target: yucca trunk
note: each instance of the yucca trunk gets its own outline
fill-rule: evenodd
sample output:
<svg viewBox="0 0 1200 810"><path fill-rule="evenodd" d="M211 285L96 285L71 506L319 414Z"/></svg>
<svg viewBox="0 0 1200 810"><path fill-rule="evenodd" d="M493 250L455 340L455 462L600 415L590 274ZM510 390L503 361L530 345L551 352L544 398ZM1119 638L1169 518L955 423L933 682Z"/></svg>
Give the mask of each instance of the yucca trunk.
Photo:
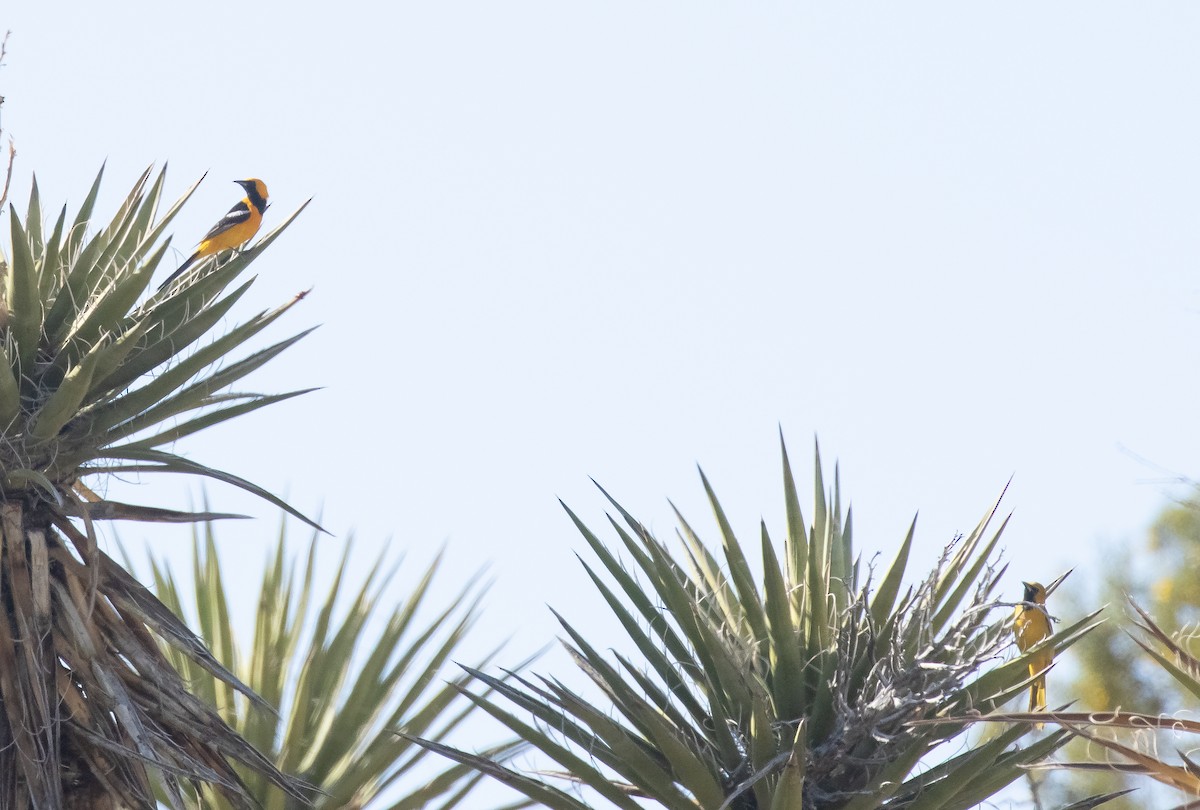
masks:
<svg viewBox="0 0 1200 810"><path fill-rule="evenodd" d="M99 176L72 225L64 207L53 226L44 230L36 181L24 223L11 212L11 255L0 258L4 283L0 309L0 651L0 808L119 807L156 808L158 796L182 806L185 786L207 782L234 807L254 807L233 764L259 771L288 794L303 798L305 790L252 748L188 687L159 646L168 645L254 701L264 703L210 655L203 642L98 546L95 520L196 521L222 516L105 502L82 483L86 477L115 473L177 472L203 475L234 484L294 511L254 484L162 449L193 433L292 395L228 393L224 390L295 342L293 337L233 362L228 355L289 308L261 314L200 346L249 285L224 292L280 228L240 255L206 258L192 274L148 295L152 278L168 247L162 232L188 195L159 218L157 211L165 176L144 173L111 221L92 234L91 213L99 187Z"/></svg>
<svg viewBox="0 0 1200 810"><path fill-rule="evenodd" d="M35 499L4 499L0 506L0 589L4 614L0 628L0 771L19 807L99 807L144 805L154 791L143 762L154 762L178 792L175 774L189 774L236 786L239 781L220 751L209 749L212 740L229 734L206 706L192 696L153 638L186 638L191 634L140 585L62 514ZM253 762L257 755L246 744L237 745L228 753ZM194 763L205 763L210 773L194 774Z"/></svg>

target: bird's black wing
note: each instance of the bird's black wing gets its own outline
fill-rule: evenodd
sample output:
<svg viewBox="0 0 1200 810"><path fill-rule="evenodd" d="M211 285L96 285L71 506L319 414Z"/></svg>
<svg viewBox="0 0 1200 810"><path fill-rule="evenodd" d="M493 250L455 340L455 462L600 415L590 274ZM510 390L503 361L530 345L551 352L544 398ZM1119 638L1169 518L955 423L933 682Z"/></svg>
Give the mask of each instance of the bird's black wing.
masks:
<svg viewBox="0 0 1200 810"><path fill-rule="evenodd" d="M244 222L250 218L250 210L247 201L243 200L238 203L217 223L213 227L205 236L201 241L205 241L211 239L235 226Z"/></svg>

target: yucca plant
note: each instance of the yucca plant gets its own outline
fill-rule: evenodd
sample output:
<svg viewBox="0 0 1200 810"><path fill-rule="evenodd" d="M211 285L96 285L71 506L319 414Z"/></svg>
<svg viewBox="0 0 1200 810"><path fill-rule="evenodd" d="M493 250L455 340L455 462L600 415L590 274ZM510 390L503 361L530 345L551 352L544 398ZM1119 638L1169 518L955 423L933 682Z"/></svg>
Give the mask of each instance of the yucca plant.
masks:
<svg viewBox="0 0 1200 810"><path fill-rule="evenodd" d="M315 789L310 799L315 810L367 806L381 810L448 810L462 803L481 776L467 766L446 764L394 731L399 729L441 740L449 738L476 709L458 693L470 677L447 669L452 656L462 655L462 643L476 621L485 587L478 575L462 583L457 596L444 606L431 605L430 588L442 566L440 552L403 590L403 599L393 601L384 595L398 592L393 580L404 564L403 557L388 569L383 553L362 582L354 582L347 571L353 543L347 541L323 597L316 593L318 564L318 533L312 535L305 555L288 558L285 528L281 527L275 548L266 560L253 614L239 617L232 608L212 526L194 532L191 576L178 577L161 558L150 558L156 594L179 616L192 618L220 662L280 711L268 714L178 649L166 648L167 656L199 696L216 708L223 719L283 771L298 776ZM239 767L248 791L264 810L282 810L304 805L276 788L265 774ZM197 807L222 807L226 804L209 787L187 799ZM503 758L516 750L512 743L494 745L490 755ZM236 627L254 627L249 639L239 637ZM494 658L494 650L477 661L483 667Z"/></svg>
<svg viewBox="0 0 1200 810"><path fill-rule="evenodd" d="M232 355L292 306L262 313L207 341L251 283L235 281L296 214L253 246L222 263L210 258L196 272L162 290L146 294L169 245L164 231L194 189L160 213L165 173L144 172L108 223L97 225L92 218L102 171L75 216L68 218L66 205L53 221L44 222L35 179L24 220L12 209L8 255L0 259L3 287L0 316L0 610L0 807L119 806L153 808L155 781L181 806L183 785L206 782L235 807L254 806L232 763L262 774L290 795L304 796L300 782L285 775L234 731L210 705L194 695L158 646L162 640L269 712L269 707L209 653L202 641L98 546L94 521L115 518L186 521L216 517L109 502L94 495L86 480L115 473L179 473L206 476L237 485L293 512L276 497L246 480L166 450L176 441L299 392L268 396L226 390L298 340L301 334L237 359Z"/></svg>
<svg viewBox="0 0 1200 810"><path fill-rule="evenodd" d="M596 801L631 810L650 802L673 810L937 808L970 808L992 796L1065 741L1067 733L1055 731L1025 747L1014 747L1031 726L1019 723L987 739L966 737L962 723L918 725L912 721L992 710L1028 686L1026 657L1000 660L1010 641L1011 602L995 611L998 576L993 557L1004 523L989 535L995 506L969 535L957 539L925 577L904 588L913 528L881 579L854 554L849 511L843 516L837 476L827 494L818 453L812 523L804 520L786 448L783 454L786 538L781 551L763 523L760 528L761 568L756 571L706 479L700 475L720 531L722 560L679 513L681 552L674 553L609 497L621 520L609 519L623 549L624 560L568 509L568 513L601 565L584 567L628 635L630 650L607 655L563 618L567 651L605 698L599 703L550 676L502 679L474 668L470 671L495 694L473 699L561 768L523 773L483 755L427 741L424 745L502 780L549 808L583 810ZM1060 631L1051 641L1063 650L1089 627L1087 618Z"/></svg>

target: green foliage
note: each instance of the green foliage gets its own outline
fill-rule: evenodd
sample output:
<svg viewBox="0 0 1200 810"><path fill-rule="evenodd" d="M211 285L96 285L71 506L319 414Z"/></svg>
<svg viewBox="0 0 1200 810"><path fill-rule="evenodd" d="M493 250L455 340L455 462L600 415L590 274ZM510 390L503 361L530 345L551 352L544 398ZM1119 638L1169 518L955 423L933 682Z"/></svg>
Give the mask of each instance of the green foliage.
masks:
<svg viewBox="0 0 1200 810"><path fill-rule="evenodd" d="M24 222L13 207L10 213L11 254L0 260L4 281L0 320L0 494L7 498L30 495L55 503L72 499L71 487L79 477L101 472L180 473L207 476L241 487L291 512L290 507L261 488L230 473L193 462L163 448L184 437L304 391L272 395L226 391L229 387L299 340L306 332L233 360L230 356L295 304L262 313L205 344L201 340L216 328L252 282L233 283L294 218L299 210L252 246L222 263L212 257L164 289L144 297L170 243L164 231L196 187L158 216L166 168L152 179L149 169L137 180L112 220L93 233L92 215L103 171L69 225L65 205L48 233L42 228L40 199L35 179Z"/></svg>
<svg viewBox="0 0 1200 810"><path fill-rule="evenodd" d="M204 670L176 649L167 654L198 695L217 709L224 720L280 768L316 788L309 796L314 808L450 808L460 804L480 777L463 764L439 770L424 750L394 730L444 740L475 708L459 694L469 676L446 677L447 662L457 654L477 616L483 589L475 577L444 608L429 605L429 588L441 566L440 555L401 591L407 595L394 607L383 597L401 590L392 582L400 564L385 573L382 556L361 584L346 580L352 545L347 543L325 596L313 593L318 554L316 534L302 559L288 561L283 530L265 566L249 641L239 641L235 629L249 618L234 615L212 529L195 536L191 577L183 586L166 564L152 559L151 566L158 596L178 615L189 617L210 643L214 655L269 705L265 708ZM302 806L259 774L245 768L241 774L250 793L264 810ZM208 788L194 798L197 806L226 806ZM489 753L502 758L512 752L512 746L497 745ZM484 667L495 653L477 662Z"/></svg>
<svg viewBox="0 0 1200 810"><path fill-rule="evenodd" d="M1113 620L1090 637L1079 649L1080 669L1072 687L1083 708L1102 709L1118 706L1133 707L1148 713L1169 712L1181 705L1184 694L1145 657L1123 629L1128 625L1127 594L1134 597L1169 635L1178 635L1183 648L1192 655L1200 655L1200 639L1186 631L1200 620L1200 589L1192 572L1200 569L1200 495L1166 505L1155 519L1142 540L1107 550L1103 557L1108 563L1097 580L1099 593L1090 597L1109 604ZM1132 673L1133 677L1117 679L1109 677L1112 672Z"/></svg>
<svg viewBox="0 0 1200 810"><path fill-rule="evenodd" d="M1165 504L1141 541L1106 550L1104 571L1094 579L1099 594L1087 596L1108 603L1109 620L1079 645L1073 681L1067 686L1082 712L1105 722L1080 722L1080 741L1065 749L1072 776L1062 795L1121 786L1141 786L1138 794L1112 806L1116 808L1141 808L1148 804L1145 775L1193 796L1200 795L1200 783L1188 775L1186 761L1172 759L1165 753L1192 746L1178 735L1196 731L1174 722L1181 712L1195 708L1200 692L1200 642L1194 629L1200 617L1200 591L1193 573L1200 564L1200 495ZM1127 716L1108 713L1123 708ZM1156 735L1148 730L1162 727Z"/></svg>
<svg viewBox="0 0 1200 810"><path fill-rule="evenodd" d="M827 494L818 455L811 522L804 520L786 450L783 467L787 535L781 552L763 524L760 528L761 569L756 571L707 481L702 478L720 533L720 559L680 515L682 550L676 555L610 498L620 520L609 518L626 558L622 559L568 509L568 513L601 564L584 566L638 653L606 655L562 618L569 653L604 696L607 705L597 705L553 677L516 677L507 683L475 668L471 671L496 694L472 699L566 771L568 781L591 789L590 795L561 785L560 775L518 772L500 763L427 740L422 744L504 781L546 806L568 810L589 808L589 795L630 810L645 800L668 808L733 808L966 809L988 799L1066 741L1067 732L1055 731L1027 747L1013 747L1030 727L1020 723L989 739L968 739L961 719L924 724L912 722L992 711L1027 686L1026 657L990 667L1010 642L1009 609L993 612L998 573L991 560L1005 524L992 531L993 508L968 536L957 539L918 584L905 587L912 529L876 587L852 549L850 514L843 514L837 476ZM1086 621L1061 630L1049 643L1068 646L1086 629Z"/></svg>

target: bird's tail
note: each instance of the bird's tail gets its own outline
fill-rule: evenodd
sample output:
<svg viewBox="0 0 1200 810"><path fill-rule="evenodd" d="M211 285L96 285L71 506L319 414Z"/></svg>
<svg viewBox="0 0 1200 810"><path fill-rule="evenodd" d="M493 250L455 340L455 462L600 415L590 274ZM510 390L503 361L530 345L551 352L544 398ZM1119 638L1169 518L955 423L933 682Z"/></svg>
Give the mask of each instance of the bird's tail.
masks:
<svg viewBox="0 0 1200 810"><path fill-rule="evenodd" d="M1035 680L1030 686L1030 703L1029 710L1032 712L1045 710L1047 706L1046 679L1044 674ZM1044 724L1038 723L1035 728L1041 729Z"/></svg>
<svg viewBox="0 0 1200 810"><path fill-rule="evenodd" d="M1030 711L1045 710L1047 706L1046 679L1044 675L1033 682L1030 686Z"/></svg>
<svg viewBox="0 0 1200 810"><path fill-rule="evenodd" d="M161 291L188 269L200 256L200 252L196 251L181 264L178 269L165 279L158 287L158 291Z"/></svg>

